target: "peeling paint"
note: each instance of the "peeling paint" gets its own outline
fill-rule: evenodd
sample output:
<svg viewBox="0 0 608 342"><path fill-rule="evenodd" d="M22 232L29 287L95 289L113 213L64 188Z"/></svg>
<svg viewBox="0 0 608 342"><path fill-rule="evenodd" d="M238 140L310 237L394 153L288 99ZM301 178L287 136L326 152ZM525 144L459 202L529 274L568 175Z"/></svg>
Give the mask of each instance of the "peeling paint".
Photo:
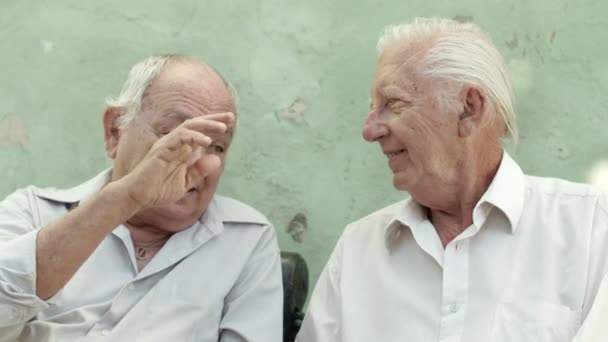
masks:
<svg viewBox="0 0 608 342"><path fill-rule="evenodd" d="M18 145L23 149L27 149L30 144L30 138L29 133L25 125L21 119L17 114L10 113L4 115L0 120L0 144L5 144Z"/></svg>
<svg viewBox="0 0 608 342"><path fill-rule="evenodd" d="M557 157L561 160L567 160L571 157L571 153L568 147L564 145L565 146L559 146L557 149Z"/></svg>
<svg viewBox="0 0 608 342"><path fill-rule="evenodd" d="M304 116L307 106L305 102L300 98L296 98L288 107L278 111L278 117L281 119L285 119L293 123L298 124L307 124Z"/></svg>
<svg viewBox="0 0 608 342"><path fill-rule="evenodd" d="M42 47L43 52L46 54L47 54L51 53L54 49L54 43L51 41L44 40L40 40L40 43Z"/></svg>
<svg viewBox="0 0 608 342"><path fill-rule="evenodd" d="M461 15L457 15L453 17L453 20L463 23L469 22L473 22L474 19L473 16Z"/></svg>
<svg viewBox="0 0 608 342"><path fill-rule="evenodd" d="M507 47L511 50L518 48L519 44L519 42L516 34L515 34L512 40L506 42Z"/></svg>
<svg viewBox="0 0 608 342"><path fill-rule="evenodd" d="M510 72L513 86L517 91L521 92L526 91L531 87L532 81L532 69L528 60L529 59L513 59L508 62L508 68Z"/></svg>

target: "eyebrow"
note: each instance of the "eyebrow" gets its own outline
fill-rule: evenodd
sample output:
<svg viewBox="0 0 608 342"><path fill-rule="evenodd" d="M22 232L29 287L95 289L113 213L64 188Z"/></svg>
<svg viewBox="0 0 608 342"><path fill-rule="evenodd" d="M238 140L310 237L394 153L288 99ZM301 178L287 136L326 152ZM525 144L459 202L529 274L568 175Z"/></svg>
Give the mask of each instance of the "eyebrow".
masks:
<svg viewBox="0 0 608 342"><path fill-rule="evenodd" d="M194 117L193 115L182 112L172 112L167 115L167 118L177 119L183 121L185 121Z"/></svg>
<svg viewBox="0 0 608 342"><path fill-rule="evenodd" d="M380 93L385 97L389 98L390 97L398 98L402 100L407 102L411 102L413 100L413 96L409 93L408 92L397 87L393 85L387 85L389 86L385 86L380 89Z"/></svg>

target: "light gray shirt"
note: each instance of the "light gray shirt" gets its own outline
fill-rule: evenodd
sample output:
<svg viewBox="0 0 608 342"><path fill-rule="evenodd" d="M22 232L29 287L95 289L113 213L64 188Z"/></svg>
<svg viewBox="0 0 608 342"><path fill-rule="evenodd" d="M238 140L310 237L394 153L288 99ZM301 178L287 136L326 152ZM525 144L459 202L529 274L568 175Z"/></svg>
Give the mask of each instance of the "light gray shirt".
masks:
<svg viewBox="0 0 608 342"><path fill-rule="evenodd" d="M136 341L155 342L221 341L280 342L282 338L282 320L283 298L279 250L274 229L264 216L245 204L225 197L215 196L205 214L191 227L173 235L142 271L138 272L131 238L128 229L121 225L109 234L63 289L46 302L35 295L36 271L36 237L39 229L67 213L70 207L92 196L108 181L111 174L109 170L85 183L67 190L44 189L29 187L15 192L0 203L0 341Z"/></svg>

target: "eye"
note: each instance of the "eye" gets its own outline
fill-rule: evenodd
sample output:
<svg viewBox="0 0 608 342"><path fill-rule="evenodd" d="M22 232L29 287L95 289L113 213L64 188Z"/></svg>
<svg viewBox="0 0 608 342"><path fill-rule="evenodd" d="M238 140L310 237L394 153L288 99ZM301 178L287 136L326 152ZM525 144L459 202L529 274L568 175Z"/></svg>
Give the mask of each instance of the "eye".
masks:
<svg viewBox="0 0 608 342"><path fill-rule="evenodd" d="M386 106L390 108L392 108L398 105L400 101L401 103L403 102L396 99L388 99L386 102Z"/></svg>
<svg viewBox="0 0 608 342"><path fill-rule="evenodd" d="M402 100L396 99L388 99L386 102L386 107L393 111L398 111L404 107L405 107L406 103Z"/></svg>
<svg viewBox="0 0 608 342"><path fill-rule="evenodd" d="M173 131L173 128L166 127L164 128L163 128L156 130L156 135L160 138L166 135L167 135Z"/></svg>
<svg viewBox="0 0 608 342"><path fill-rule="evenodd" d="M223 154L225 151L225 147L220 144L216 143L212 143L207 149L208 153L217 154Z"/></svg>

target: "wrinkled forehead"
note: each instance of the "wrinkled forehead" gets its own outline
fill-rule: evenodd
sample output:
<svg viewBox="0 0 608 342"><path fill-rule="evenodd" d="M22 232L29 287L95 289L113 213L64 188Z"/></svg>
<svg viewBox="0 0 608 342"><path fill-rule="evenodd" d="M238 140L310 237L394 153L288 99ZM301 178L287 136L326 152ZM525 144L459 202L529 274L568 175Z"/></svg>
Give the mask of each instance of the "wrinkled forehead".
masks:
<svg viewBox="0 0 608 342"><path fill-rule="evenodd" d="M169 61L164 67L158 76L154 80L146 92L154 91L157 88L173 88L185 91L194 92L199 92L203 94L211 93L217 96L222 95L226 97L230 97L230 93L225 82L222 77L218 75L216 71L209 66L203 63L184 61L186 62Z"/></svg>
<svg viewBox="0 0 608 342"><path fill-rule="evenodd" d="M385 48L378 58L374 79L372 83L372 91L376 89L382 88L392 84L409 83L414 82L417 75L416 72L420 64L422 58L428 49L428 47L422 44L409 43L397 41Z"/></svg>
<svg viewBox="0 0 608 342"><path fill-rule="evenodd" d="M210 67L204 64L191 62L169 62L163 69L146 90L144 94L144 99L142 107L155 107L177 103L189 104L197 108L201 114L207 114L225 112L229 111L234 112L235 110L232 96L223 79Z"/></svg>

